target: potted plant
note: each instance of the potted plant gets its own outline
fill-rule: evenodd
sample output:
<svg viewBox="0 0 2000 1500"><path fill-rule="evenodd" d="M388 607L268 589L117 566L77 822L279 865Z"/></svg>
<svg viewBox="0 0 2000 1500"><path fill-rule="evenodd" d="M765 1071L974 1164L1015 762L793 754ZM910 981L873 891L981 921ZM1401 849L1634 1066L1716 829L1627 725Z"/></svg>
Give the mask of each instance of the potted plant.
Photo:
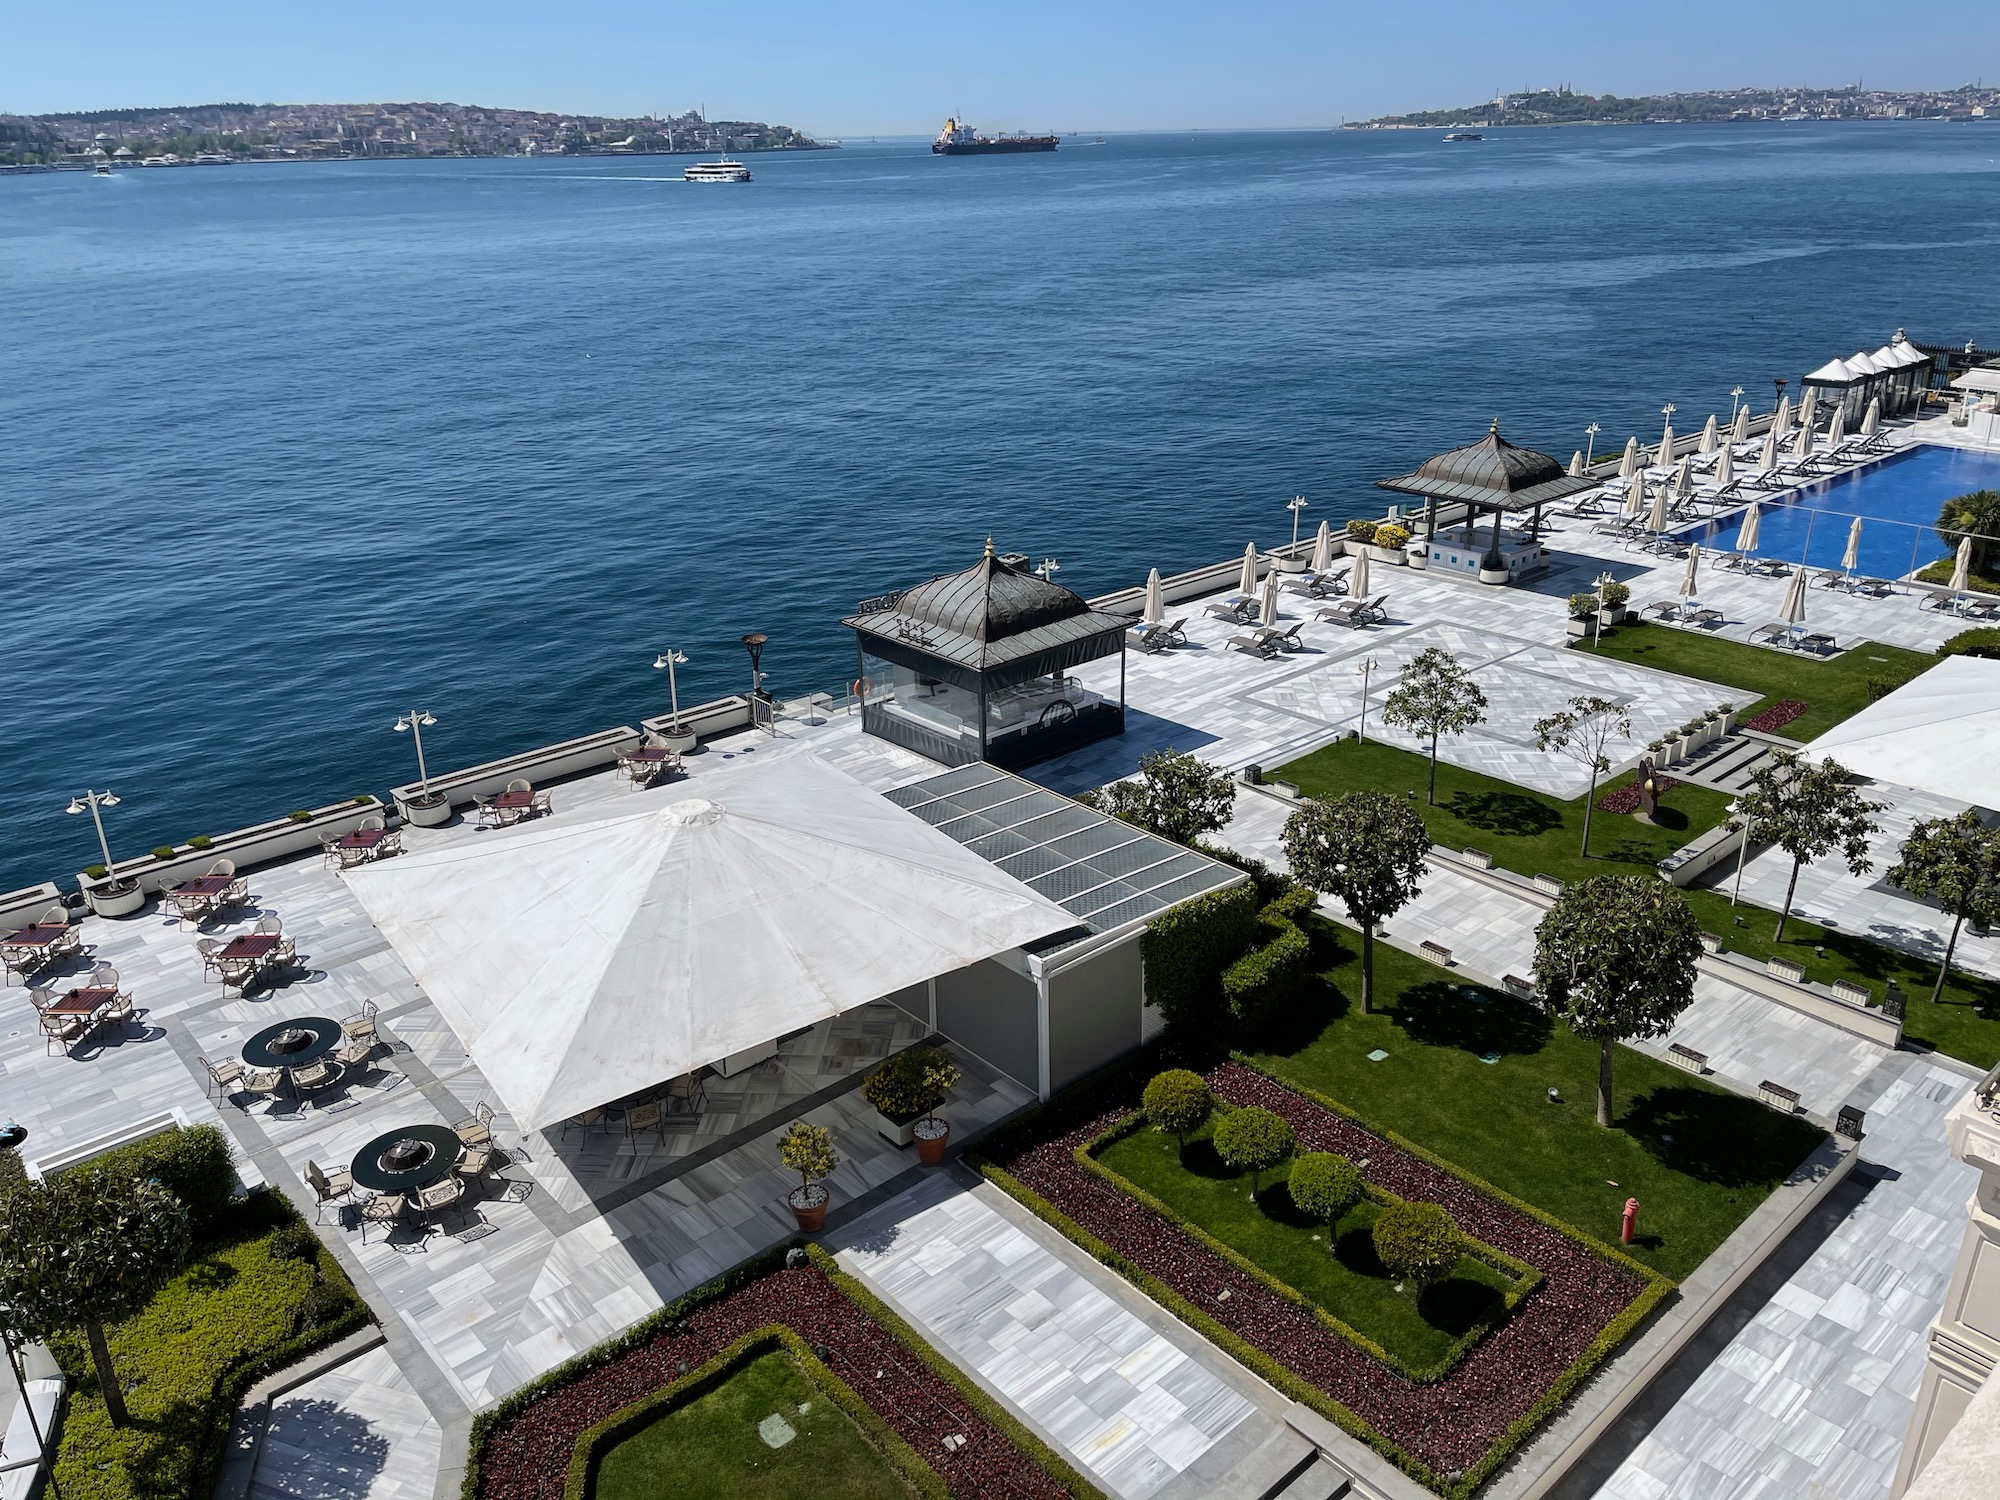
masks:
<svg viewBox="0 0 2000 1500"><path fill-rule="evenodd" d="M1413 536L1404 547L1404 554L1406 565L1419 570L1427 569L1430 544L1421 538Z"/></svg>
<svg viewBox="0 0 2000 1500"><path fill-rule="evenodd" d="M1656 739L1647 745L1647 753L1652 759L1656 766L1663 766L1669 763L1665 753L1667 747L1664 739Z"/></svg>
<svg viewBox="0 0 2000 1500"><path fill-rule="evenodd" d="M1735 705L1726 702L1718 705L1717 710L1720 717L1721 727L1721 733L1725 735L1733 732L1735 721Z"/></svg>
<svg viewBox="0 0 2000 1500"><path fill-rule="evenodd" d="M1566 601L1570 617L1567 624L1567 633L1572 638L1580 639L1590 635L1598 602L1596 593L1586 591L1571 594Z"/></svg>
<svg viewBox="0 0 2000 1500"><path fill-rule="evenodd" d="M1602 591L1602 598L1606 613L1606 623L1614 625L1623 622L1628 616L1627 606L1631 593L1629 586L1623 583L1614 581L1605 585Z"/></svg>
<svg viewBox="0 0 2000 1500"><path fill-rule="evenodd" d="M1378 525L1373 532L1370 544L1370 551L1377 560L1394 565L1403 565L1407 560L1404 548L1410 538L1409 530L1400 525L1392 522Z"/></svg>
<svg viewBox="0 0 2000 1500"><path fill-rule="evenodd" d="M862 1095L878 1112L877 1132L898 1147L912 1143L916 1123L930 1107L925 1101L923 1079L910 1061L913 1054L906 1052L886 1060L872 1071L862 1084Z"/></svg>
<svg viewBox="0 0 2000 1500"><path fill-rule="evenodd" d="M1347 521L1344 527L1348 552L1350 552L1373 541L1378 525L1373 519L1355 518Z"/></svg>
<svg viewBox="0 0 2000 1500"><path fill-rule="evenodd" d="M822 1227L830 1195L822 1183L839 1165L830 1130L801 1120L793 1123L779 1141L779 1158L784 1167L801 1175L801 1185L787 1193L786 1202L793 1212L801 1233L817 1233Z"/></svg>
<svg viewBox="0 0 2000 1500"><path fill-rule="evenodd" d="M917 1093L922 1102L923 1115L912 1125L912 1134L921 1162L929 1167L937 1165L942 1161L949 1138L949 1123L936 1115L937 1108L960 1079L961 1070L944 1051L934 1047L922 1047L903 1054L917 1083Z"/></svg>

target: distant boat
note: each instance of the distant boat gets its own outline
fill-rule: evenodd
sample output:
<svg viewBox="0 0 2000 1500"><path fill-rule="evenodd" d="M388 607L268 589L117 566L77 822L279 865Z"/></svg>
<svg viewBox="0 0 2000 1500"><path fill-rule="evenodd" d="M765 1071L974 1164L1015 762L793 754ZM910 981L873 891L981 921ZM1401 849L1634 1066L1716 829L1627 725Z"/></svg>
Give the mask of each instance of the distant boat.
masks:
<svg viewBox="0 0 2000 1500"><path fill-rule="evenodd" d="M1017 135L983 136L954 117L949 117L935 138L931 149L935 155L1009 154L1032 152L1051 152L1057 149L1059 139L1056 135L1037 136Z"/></svg>
<svg viewBox="0 0 2000 1500"><path fill-rule="evenodd" d="M108 177L112 175L112 169L108 163L100 161L95 165L93 175L98 176Z"/></svg>
<svg viewBox="0 0 2000 1500"><path fill-rule="evenodd" d="M1443 141L1448 142L1483 141L1483 135L1477 132L1469 131L1452 131L1443 136Z"/></svg>
<svg viewBox="0 0 2000 1500"><path fill-rule="evenodd" d="M223 153L208 152L198 154L194 159L195 164L202 165L222 165L233 164L233 158Z"/></svg>
<svg viewBox="0 0 2000 1500"><path fill-rule="evenodd" d="M741 163L724 156L715 161L692 164L684 169L684 180L689 182L712 183L742 183L751 181L751 171Z"/></svg>

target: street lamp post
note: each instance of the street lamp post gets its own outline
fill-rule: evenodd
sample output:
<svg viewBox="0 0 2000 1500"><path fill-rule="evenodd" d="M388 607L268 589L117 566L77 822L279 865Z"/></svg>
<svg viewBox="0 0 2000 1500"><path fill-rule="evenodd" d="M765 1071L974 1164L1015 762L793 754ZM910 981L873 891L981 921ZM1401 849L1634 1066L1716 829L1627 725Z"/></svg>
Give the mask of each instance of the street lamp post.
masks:
<svg viewBox="0 0 2000 1500"><path fill-rule="evenodd" d="M656 670L664 668L669 674L671 714L671 729L676 732L680 730L676 676L674 668L678 665L688 663L689 657L675 648L670 647L658 655L653 665Z"/></svg>
<svg viewBox="0 0 2000 1500"><path fill-rule="evenodd" d="M1045 557L1034 569L1035 574L1047 581L1053 581L1053 574L1061 570L1061 565L1054 557Z"/></svg>
<svg viewBox="0 0 2000 1500"><path fill-rule="evenodd" d="M1730 393L1732 397L1732 407L1731 422L1733 426L1741 399L1744 393L1744 388L1739 384L1733 388Z"/></svg>
<svg viewBox="0 0 2000 1500"><path fill-rule="evenodd" d="M1607 570L1601 571L1594 581L1597 603L1593 621L1593 648L1601 645L1601 630L1605 607L1604 591L1607 585L1615 581L1611 574Z"/></svg>
<svg viewBox="0 0 2000 1500"><path fill-rule="evenodd" d="M1365 741L1365 730L1371 674L1380 664L1371 656L1366 656L1356 670L1363 678L1363 690L1360 708L1360 723L1357 732L1357 742Z"/></svg>
<svg viewBox="0 0 2000 1500"><path fill-rule="evenodd" d="M1301 514L1310 504L1303 495L1295 495L1287 505L1292 517L1292 548L1295 553L1299 540L1299 533Z"/></svg>
<svg viewBox="0 0 2000 1500"><path fill-rule="evenodd" d="M113 864L99 808L116 806L122 800L107 788L102 792L90 790L78 797L73 797L66 809L67 813L74 815L89 811L99 840L105 872L109 875Z"/></svg>
<svg viewBox="0 0 2000 1500"><path fill-rule="evenodd" d="M1600 424L1593 422L1585 429L1588 441L1585 464L1586 471L1590 468L1594 457L1594 440L1601 430Z"/></svg>
<svg viewBox="0 0 2000 1500"><path fill-rule="evenodd" d="M1778 377L1773 380L1775 390L1774 399L1774 412L1783 399L1784 391L1788 381L1784 378Z"/></svg>
<svg viewBox="0 0 2000 1500"><path fill-rule="evenodd" d="M398 732L412 732L420 775L420 795L429 797L430 791L421 733L422 727L433 726L438 722L428 711L412 710L397 719L392 727Z"/></svg>
<svg viewBox="0 0 2000 1500"><path fill-rule="evenodd" d="M1738 904L1748 846L1751 840L1752 826L1748 818L1743 817L1743 836L1739 848L1739 859L1732 890L1731 901L1732 907ZM1742 816L1737 803L1732 803L1727 811L1733 816Z"/></svg>

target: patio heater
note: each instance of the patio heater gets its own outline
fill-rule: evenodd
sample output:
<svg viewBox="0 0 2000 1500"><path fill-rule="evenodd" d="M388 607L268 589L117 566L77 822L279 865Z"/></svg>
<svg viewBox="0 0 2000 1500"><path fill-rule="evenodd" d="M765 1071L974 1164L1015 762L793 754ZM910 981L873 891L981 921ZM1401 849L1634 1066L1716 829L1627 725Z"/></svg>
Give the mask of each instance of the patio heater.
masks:
<svg viewBox="0 0 2000 1500"><path fill-rule="evenodd" d="M1292 548L1295 554L1298 545L1301 514L1310 504L1303 495L1296 495L1286 505L1292 516Z"/></svg>
<svg viewBox="0 0 2000 1500"><path fill-rule="evenodd" d="M769 699L761 684L761 655L769 637L763 633L748 633L739 637L749 656L752 670L751 708L753 723L757 723L761 706L763 713L763 726L775 734L775 728L769 709Z"/></svg>
<svg viewBox="0 0 2000 1500"><path fill-rule="evenodd" d="M421 795L428 796L430 791L421 735L422 727L434 726L438 722L428 711L412 710L397 719L392 727L398 732L412 732L420 773Z"/></svg>
<svg viewBox="0 0 2000 1500"><path fill-rule="evenodd" d="M113 863L101 818L100 808L117 806L121 799L108 789L104 791L87 790L82 796L73 798L66 808L66 812L75 815L87 811L91 814L100 843L105 872L109 875L112 869Z"/></svg>

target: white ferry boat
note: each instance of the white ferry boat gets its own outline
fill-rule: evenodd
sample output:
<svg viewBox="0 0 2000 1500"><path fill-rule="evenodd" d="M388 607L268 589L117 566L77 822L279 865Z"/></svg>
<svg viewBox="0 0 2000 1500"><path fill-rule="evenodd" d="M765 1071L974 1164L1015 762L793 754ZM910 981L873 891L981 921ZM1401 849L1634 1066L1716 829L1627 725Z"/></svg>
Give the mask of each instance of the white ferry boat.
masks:
<svg viewBox="0 0 2000 1500"><path fill-rule="evenodd" d="M751 181L751 172L746 166L725 156L715 161L692 164L684 169L684 180L690 182L713 183L740 183Z"/></svg>

